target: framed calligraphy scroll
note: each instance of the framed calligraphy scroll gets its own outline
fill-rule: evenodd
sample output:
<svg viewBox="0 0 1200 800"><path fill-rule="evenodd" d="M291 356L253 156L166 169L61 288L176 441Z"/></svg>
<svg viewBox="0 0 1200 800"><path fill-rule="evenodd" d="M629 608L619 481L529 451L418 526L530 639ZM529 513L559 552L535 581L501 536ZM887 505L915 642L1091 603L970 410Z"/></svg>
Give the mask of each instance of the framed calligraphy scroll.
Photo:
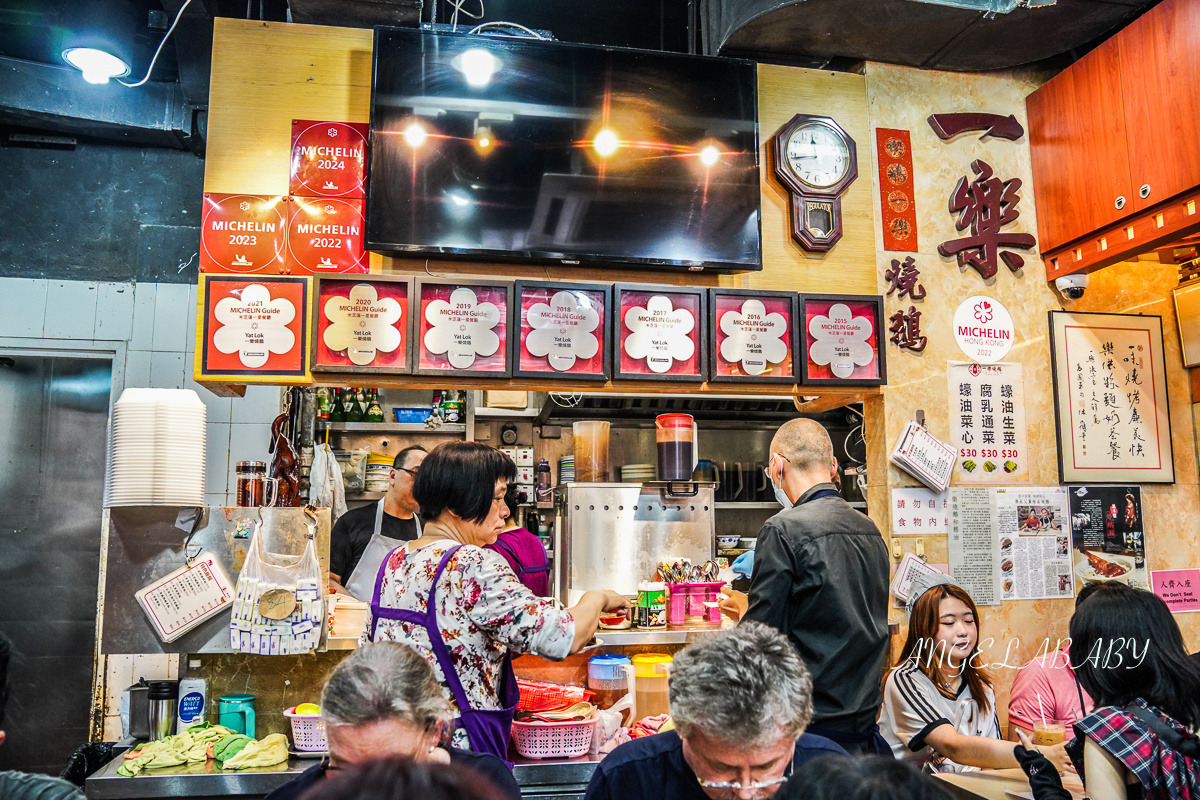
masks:
<svg viewBox="0 0 1200 800"><path fill-rule="evenodd" d="M1174 473L1161 318L1156 315L1129 315L1048 311L1057 427L1060 481L1064 483L1174 483Z"/></svg>

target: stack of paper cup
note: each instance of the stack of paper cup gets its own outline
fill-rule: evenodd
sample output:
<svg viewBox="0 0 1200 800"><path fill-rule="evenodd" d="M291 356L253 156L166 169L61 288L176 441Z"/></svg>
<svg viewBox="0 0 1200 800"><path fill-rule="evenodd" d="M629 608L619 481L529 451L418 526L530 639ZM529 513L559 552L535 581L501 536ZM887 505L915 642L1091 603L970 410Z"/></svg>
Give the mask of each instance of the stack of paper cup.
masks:
<svg viewBox="0 0 1200 800"><path fill-rule="evenodd" d="M105 486L105 506L163 505L168 506L204 506L204 487L206 444L206 408L194 390L132 388L124 390L114 407L109 437L109 468Z"/></svg>

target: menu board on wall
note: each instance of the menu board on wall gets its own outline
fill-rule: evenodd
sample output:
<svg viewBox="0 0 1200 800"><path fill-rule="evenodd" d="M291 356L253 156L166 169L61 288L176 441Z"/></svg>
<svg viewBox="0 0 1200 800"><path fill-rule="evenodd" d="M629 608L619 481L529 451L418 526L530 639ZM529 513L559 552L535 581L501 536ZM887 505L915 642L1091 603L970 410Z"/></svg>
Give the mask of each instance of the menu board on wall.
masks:
<svg viewBox="0 0 1200 800"><path fill-rule="evenodd" d="M412 279L373 276L367 279L320 278L315 289L312 367L314 371L411 373L409 300L412 294Z"/></svg>
<svg viewBox="0 0 1200 800"><path fill-rule="evenodd" d="M1174 483L1174 473L1161 318L1154 315L1095 314L1051 311L1049 319L1061 482Z"/></svg>
<svg viewBox="0 0 1200 800"><path fill-rule="evenodd" d="M951 444L959 447L952 479L953 484L1016 484L1029 482L1029 455L1025 419L1022 365L1018 363L997 363L987 364L950 362L947 373Z"/></svg>
<svg viewBox="0 0 1200 800"><path fill-rule="evenodd" d="M199 268L202 273L279 274L283 270L286 246L287 206L284 196L204 193Z"/></svg>
<svg viewBox="0 0 1200 800"><path fill-rule="evenodd" d="M882 296L801 294L800 299L800 315L803 325L800 336L801 346L801 384L856 385L879 385L886 382L886 368L880 334L883 310Z"/></svg>
<svg viewBox="0 0 1200 800"><path fill-rule="evenodd" d="M795 293L728 289L708 289L709 325L711 331L710 380L717 381L768 383L792 383L796 382L795 367L796 313L797 299Z"/></svg>
<svg viewBox="0 0 1200 800"><path fill-rule="evenodd" d="M364 169L367 144L367 123L351 123L307 120L293 120L291 136L290 191L292 195L312 197L364 198Z"/></svg>
<svg viewBox="0 0 1200 800"><path fill-rule="evenodd" d="M619 350L615 376L622 379L701 381L706 377L706 348L705 289L684 287L653 287L635 284L616 284L615 289L614 308L616 316L614 327Z"/></svg>
<svg viewBox="0 0 1200 800"><path fill-rule="evenodd" d="M244 382L249 377L287 382L287 378L309 378L306 341L310 278L275 276L261 279L204 274L201 279L201 306L203 310L203 346L198 354L200 373L205 377L240 376Z"/></svg>
<svg viewBox="0 0 1200 800"><path fill-rule="evenodd" d="M1076 589L1081 589L1088 583L1110 580L1119 581L1145 590L1150 587L1146 567L1144 525L1140 485L1086 485L1067 487L1075 563Z"/></svg>
<svg viewBox="0 0 1200 800"><path fill-rule="evenodd" d="M513 306L513 374L517 376L593 380L607 380L611 369L611 290L608 286L520 280L516 282Z"/></svg>
<svg viewBox="0 0 1200 800"><path fill-rule="evenodd" d="M302 274L337 273L368 273L368 257L364 247L364 224L362 200L351 199L291 197L289 201L286 272Z"/></svg>
<svg viewBox="0 0 1200 800"><path fill-rule="evenodd" d="M475 280L452 281L417 279L413 312L419 314L416 324L416 373L424 375L446 375L454 373L467 373L478 376L508 377L511 373L508 356L508 319L514 285L506 282Z"/></svg>

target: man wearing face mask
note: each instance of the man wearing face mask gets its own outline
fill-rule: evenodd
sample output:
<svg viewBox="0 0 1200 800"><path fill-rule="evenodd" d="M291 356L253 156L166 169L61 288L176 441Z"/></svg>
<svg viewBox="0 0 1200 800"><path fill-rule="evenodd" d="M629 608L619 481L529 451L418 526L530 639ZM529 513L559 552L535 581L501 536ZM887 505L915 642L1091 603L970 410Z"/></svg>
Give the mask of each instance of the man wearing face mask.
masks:
<svg viewBox="0 0 1200 800"><path fill-rule="evenodd" d="M810 419L796 419L783 424L772 439L767 472L783 510L766 521L757 538L748 595L724 589L720 608L733 619L766 623L786 634L799 651L813 678L813 718L808 731L833 739L850 752L890 753L875 724L882 703L881 678L888 647L887 608L890 558L879 530L869 518L848 506L833 484L837 469L830 438L822 426Z"/></svg>

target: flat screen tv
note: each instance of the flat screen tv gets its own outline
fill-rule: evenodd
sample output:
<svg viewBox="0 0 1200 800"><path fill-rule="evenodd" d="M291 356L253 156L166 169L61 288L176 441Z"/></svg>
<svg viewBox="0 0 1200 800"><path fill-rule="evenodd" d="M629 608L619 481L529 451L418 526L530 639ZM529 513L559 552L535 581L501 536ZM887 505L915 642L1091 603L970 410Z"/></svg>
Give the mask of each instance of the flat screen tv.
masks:
<svg viewBox="0 0 1200 800"><path fill-rule="evenodd" d="M500 36L432 33L386 26L375 30L366 209L366 248L399 255L433 255L474 259L739 271L761 269L756 76L754 62Z"/></svg>

